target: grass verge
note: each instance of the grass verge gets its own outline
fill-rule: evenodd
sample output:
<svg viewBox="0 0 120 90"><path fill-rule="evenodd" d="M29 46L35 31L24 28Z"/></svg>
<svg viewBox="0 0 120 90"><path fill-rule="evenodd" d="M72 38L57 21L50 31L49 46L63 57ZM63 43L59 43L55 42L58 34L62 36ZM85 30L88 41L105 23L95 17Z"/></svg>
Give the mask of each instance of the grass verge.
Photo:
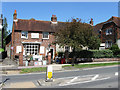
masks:
<svg viewBox="0 0 120 90"><path fill-rule="evenodd" d="M20 73L23 74L21 73L25 73L38 72L42 72L46 71L46 67L38 67L36 68L29 68L21 69Z"/></svg>
<svg viewBox="0 0 120 90"><path fill-rule="evenodd" d="M69 68L67 69L74 68L85 68L96 67L105 66L116 65L120 65L120 62L116 62L112 63L105 63L93 64L76 64L73 66L71 65L67 65L61 67L63 68Z"/></svg>

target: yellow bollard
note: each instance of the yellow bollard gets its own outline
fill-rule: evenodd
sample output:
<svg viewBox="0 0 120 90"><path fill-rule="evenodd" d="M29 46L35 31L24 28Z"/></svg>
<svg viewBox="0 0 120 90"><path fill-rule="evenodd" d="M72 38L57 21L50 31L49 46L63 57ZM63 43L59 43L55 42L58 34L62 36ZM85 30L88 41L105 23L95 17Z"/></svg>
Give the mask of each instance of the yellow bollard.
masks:
<svg viewBox="0 0 120 90"><path fill-rule="evenodd" d="M51 65L47 66L47 71L46 74L47 72L46 77L46 82L53 81L53 69Z"/></svg>

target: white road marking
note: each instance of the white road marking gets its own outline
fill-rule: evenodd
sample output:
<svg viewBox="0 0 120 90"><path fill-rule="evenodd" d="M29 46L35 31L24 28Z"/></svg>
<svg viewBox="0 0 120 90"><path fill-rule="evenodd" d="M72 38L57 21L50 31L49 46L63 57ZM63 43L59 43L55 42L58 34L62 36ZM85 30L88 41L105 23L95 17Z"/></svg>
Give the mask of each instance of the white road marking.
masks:
<svg viewBox="0 0 120 90"><path fill-rule="evenodd" d="M91 80L89 81L79 82L73 83L69 83L62 85L63 84L59 84L59 86L64 86L77 84L83 83L94 82ZM96 79L95 81L105 80L110 78L111 77L106 77L108 78Z"/></svg>
<svg viewBox="0 0 120 90"><path fill-rule="evenodd" d="M94 80L99 77L99 74L98 74L94 76L91 80Z"/></svg>
<svg viewBox="0 0 120 90"><path fill-rule="evenodd" d="M80 76L75 76L69 77L57 78L58 79L67 79L77 77L84 77L95 76L97 74L92 74L94 75L90 75Z"/></svg>
<svg viewBox="0 0 120 90"><path fill-rule="evenodd" d="M118 76L118 72L115 72L115 76Z"/></svg>
<svg viewBox="0 0 120 90"><path fill-rule="evenodd" d="M70 83L76 80L77 78L78 80L78 77L74 77L73 79L66 83Z"/></svg>

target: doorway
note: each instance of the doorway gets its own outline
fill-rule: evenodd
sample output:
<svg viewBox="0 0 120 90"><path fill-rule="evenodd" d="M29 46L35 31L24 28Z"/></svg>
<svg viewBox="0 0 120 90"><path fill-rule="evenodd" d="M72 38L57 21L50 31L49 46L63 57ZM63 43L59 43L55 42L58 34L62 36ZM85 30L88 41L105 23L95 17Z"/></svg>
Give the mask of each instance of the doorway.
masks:
<svg viewBox="0 0 120 90"><path fill-rule="evenodd" d="M53 56L54 58L53 54L54 56L53 52L54 54L54 49L50 49L51 54L51 58L53 61Z"/></svg>

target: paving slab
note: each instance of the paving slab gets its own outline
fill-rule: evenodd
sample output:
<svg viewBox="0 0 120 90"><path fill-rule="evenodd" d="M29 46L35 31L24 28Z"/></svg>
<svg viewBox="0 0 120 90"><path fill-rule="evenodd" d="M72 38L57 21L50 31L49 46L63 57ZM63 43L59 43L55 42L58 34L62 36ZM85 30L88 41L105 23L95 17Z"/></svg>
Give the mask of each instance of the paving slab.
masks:
<svg viewBox="0 0 120 90"><path fill-rule="evenodd" d="M19 82L17 83L11 83L9 87L10 88L36 88L36 85L32 82Z"/></svg>

